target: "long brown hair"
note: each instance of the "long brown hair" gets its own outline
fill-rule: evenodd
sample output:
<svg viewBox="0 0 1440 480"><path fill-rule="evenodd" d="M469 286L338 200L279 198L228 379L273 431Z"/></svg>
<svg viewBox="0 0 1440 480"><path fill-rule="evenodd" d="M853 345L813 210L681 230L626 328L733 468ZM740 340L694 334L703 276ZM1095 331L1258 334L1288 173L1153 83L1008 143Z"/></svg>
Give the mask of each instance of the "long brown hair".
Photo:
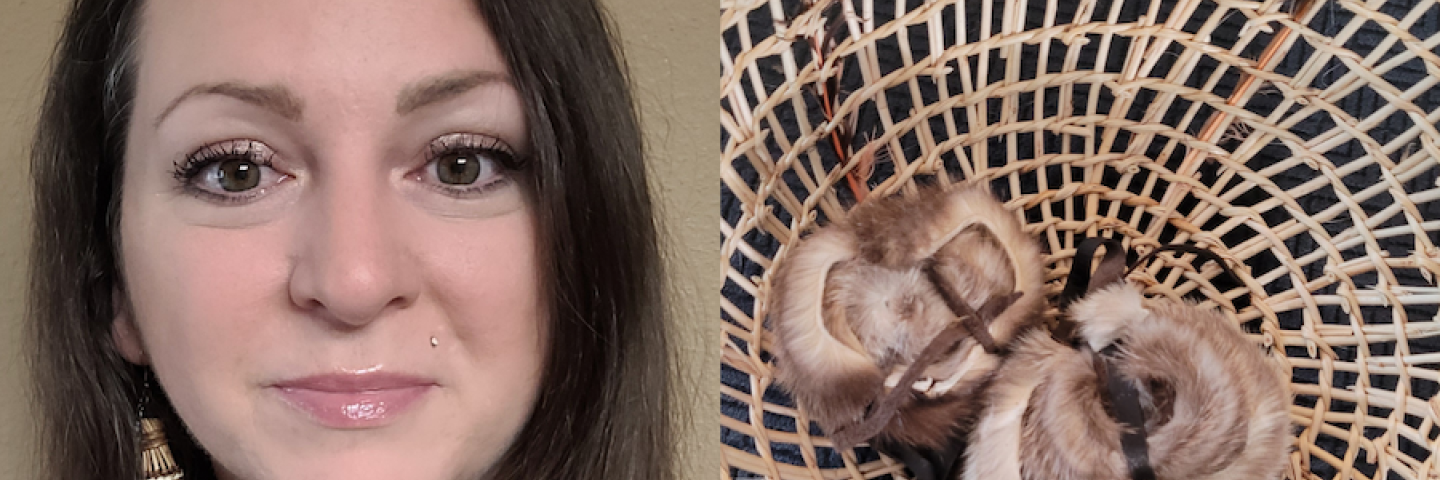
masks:
<svg viewBox="0 0 1440 480"><path fill-rule="evenodd" d="M515 83L525 101L535 157L530 177L537 206L545 284L549 299L551 342L538 398L530 418L493 472L498 479L571 478L672 478L668 389L671 360L664 321L656 231L643 161L642 141L621 55L602 11L592 0L488 0L475 2L505 54ZM124 144L135 75L132 54L141 4L123 0L75 0L55 52L52 73L32 151L35 202L27 329L40 431L41 472L48 478L110 480L138 477L137 406L143 385L142 369L123 360L109 334L123 293L116 243ZM172 449L189 478L213 478L209 457L183 432L158 387L148 408L168 424Z"/></svg>

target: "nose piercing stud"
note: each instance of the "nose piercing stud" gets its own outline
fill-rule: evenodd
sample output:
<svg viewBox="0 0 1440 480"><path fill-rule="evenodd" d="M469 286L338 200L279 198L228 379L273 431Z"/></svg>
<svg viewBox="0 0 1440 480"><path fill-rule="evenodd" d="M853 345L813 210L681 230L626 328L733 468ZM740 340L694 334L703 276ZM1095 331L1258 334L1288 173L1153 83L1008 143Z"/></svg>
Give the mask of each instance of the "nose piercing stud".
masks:
<svg viewBox="0 0 1440 480"><path fill-rule="evenodd" d="M438 340L437 338L432 336L430 339L430 344L432 347L438 347Z"/></svg>

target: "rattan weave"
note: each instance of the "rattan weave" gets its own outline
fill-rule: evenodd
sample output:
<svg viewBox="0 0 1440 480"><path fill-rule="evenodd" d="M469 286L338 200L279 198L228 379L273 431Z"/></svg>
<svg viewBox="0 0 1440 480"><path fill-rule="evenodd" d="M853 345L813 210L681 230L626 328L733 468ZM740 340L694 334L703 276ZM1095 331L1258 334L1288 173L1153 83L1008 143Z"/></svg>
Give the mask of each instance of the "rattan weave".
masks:
<svg viewBox="0 0 1440 480"><path fill-rule="evenodd" d="M1435 452L1439 435L1440 291L1440 130L1440 6L1434 1L1081 0L874 2L870 0L795 1L721 0L722 249L726 287L721 311L723 478L902 478L902 467L864 447L840 454L772 382L766 319L771 270L786 259L788 245L869 195L904 195L920 183L983 180L1046 246L1051 294L1059 293L1078 237L1111 235L1142 252L1159 244L1190 243L1212 250L1235 266L1242 283L1223 280L1214 264L1194 268L1190 258L1167 257L1131 277L1148 285L1148 294L1197 297L1248 327L1255 342L1269 347L1274 367L1290 376L1296 441L1286 478L1440 478Z"/></svg>

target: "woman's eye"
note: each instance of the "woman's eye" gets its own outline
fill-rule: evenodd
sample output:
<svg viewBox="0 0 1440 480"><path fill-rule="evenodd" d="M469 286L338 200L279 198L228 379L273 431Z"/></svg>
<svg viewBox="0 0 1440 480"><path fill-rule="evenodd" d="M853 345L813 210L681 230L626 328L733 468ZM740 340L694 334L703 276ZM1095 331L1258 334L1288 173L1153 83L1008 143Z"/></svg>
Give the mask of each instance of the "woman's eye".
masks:
<svg viewBox="0 0 1440 480"><path fill-rule="evenodd" d="M276 172L267 162L247 157L231 157L204 161L188 179L187 187L206 195L222 197L231 200L245 199L263 193L264 189L284 181L288 176Z"/></svg>
<svg viewBox="0 0 1440 480"><path fill-rule="evenodd" d="M437 179L442 183L449 185L472 185L483 176L488 177L494 174L495 167L494 163L479 153L471 152L445 154L437 159L434 166Z"/></svg>
<svg viewBox="0 0 1440 480"><path fill-rule="evenodd" d="M260 196L269 188L284 181L290 177L275 170L271 165L272 152L260 142L236 140L211 145L191 154L181 163L177 163L174 175L184 192L193 196L219 203L244 203Z"/></svg>
<svg viewBox="0 0 1440 480"><path fill-rule="evenodd" d="M463 133L456 133L443 136L433 141L429 147L424 167L415 173L415 178L432 189L450 197L461 198L475 198L511 185L512 174L522 167L508 146L496 139L482 135Z"/></svg>

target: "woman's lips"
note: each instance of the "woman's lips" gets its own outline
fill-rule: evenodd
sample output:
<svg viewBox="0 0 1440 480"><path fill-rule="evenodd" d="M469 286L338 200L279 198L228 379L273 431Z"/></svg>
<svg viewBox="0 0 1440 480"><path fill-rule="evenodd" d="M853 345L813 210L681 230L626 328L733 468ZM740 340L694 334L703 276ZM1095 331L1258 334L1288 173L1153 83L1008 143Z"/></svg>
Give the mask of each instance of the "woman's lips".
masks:
<svg viewBox="0 0 1440 480"><path fill-rule="evenodd" d="M376 372L368 372L360 374L335 374L311 376L277 383L272 387L287 404L305 413L322 426L339 429L375 428L390 424L437 385L434 381L417 377Z"/></svg>

